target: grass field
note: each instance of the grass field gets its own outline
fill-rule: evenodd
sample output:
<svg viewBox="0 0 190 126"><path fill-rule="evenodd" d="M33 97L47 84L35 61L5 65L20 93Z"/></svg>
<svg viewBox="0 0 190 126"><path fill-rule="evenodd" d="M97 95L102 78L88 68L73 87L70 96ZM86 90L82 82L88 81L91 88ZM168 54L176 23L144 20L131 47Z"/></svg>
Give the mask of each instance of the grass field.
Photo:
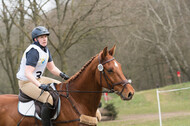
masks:
<svg viewBox="0 0 190 126"><path fill-rule="evenodd" d="M153 90L148 90L144 91L136 92L133 99L130 101L122 101L119 96L118 96L114 94L109 94L109 95L112 99L108 102L110 103L114 103L114 104L117 109L119 113L117 119L113 121L109 121L101 122L97 125L100 126L159 126L158 109L156 93L156 89L151 89ZM177 92L163 93L160 94L161 109L162 113L162 122L163 126L190 126L190 89L186 90L178 91ZM190 83L184 83L182 84L171 85L169 86L158 89L161 90L175 89L179 88L190 87ZM104 106L105 104L102 98L102 100Z"/></svg>
<svg viewBox="0 0 190 126"><path fill-rule="evenodd" d="M133 121L129 120L131 121L125 121L111 122L113 121L109 122L110 121L106 122L102 122L97 125L100 126L159 126L159 121L157 120L150 121L152 120L146 121L138 121L134 120L136 121L132 120ZM162 122L163 124L161 125L166 126L190 126L190 116L186 116L184 117L178 117L167 119Z"/></svg>

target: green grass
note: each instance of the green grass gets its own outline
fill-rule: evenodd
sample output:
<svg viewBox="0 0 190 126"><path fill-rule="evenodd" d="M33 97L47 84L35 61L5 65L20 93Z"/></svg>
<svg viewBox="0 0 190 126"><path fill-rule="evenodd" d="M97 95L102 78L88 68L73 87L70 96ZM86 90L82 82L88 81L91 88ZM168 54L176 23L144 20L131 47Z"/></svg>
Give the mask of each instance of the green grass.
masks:
<svg viewBox="0 0 190 126"><path fill-rule="evenodd" d="M115 120L121 120L127 116L133 115L152 114L158 114L158 107L156 93L156 89L151 89L153 90L148 90L144 91L136 92L132 100L130 101L122 101L119 96L118 96L114 94L108 94L113 98L108 102L110 103L114 103L115 106L119 113L118 116L119 117ZM190 112L190 89L186 90L184 90L175 92L165 93L161 93L160 96L161 109L162 113L177 112ZM109 122L102 122L97 125L100 126L149 126L159 126L159 121L157 117L157 119L150 120L152 119L146 120L129 120L125 121ZM190 116L181 116L179 117L163 118L163 126L190 126ZM186 87L190 87L190 83L184 83L182 84L172 85L161 88L158 90L165 90L182 88ZM103 106L105 104L103 99L102 98Z"/></svg>
<svg viewBox="0 0 190 126"><path fill-rule="evenodd" d="M159 121L157 120L153 120L155 121L144 121L146 122L140 121L128 121L112 122L102 122L97 125L100 126L159 126ZM179 117L167 119L163 120L162 124L164 125L162 126L189 126L190 124L190 116L187 116L183 117Z"/></svg>

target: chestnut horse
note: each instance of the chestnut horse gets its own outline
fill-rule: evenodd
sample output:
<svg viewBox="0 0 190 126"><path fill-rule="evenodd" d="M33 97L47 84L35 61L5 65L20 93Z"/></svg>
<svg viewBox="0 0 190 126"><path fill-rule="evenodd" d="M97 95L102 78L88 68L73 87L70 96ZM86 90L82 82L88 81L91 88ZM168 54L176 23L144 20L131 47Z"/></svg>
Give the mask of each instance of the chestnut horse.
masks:
<svg viewBox="0 0 190 126"><path fill-rule="evenodd" d="M131 100L134 93L134 90L130 83L129 84L122 71L121 66L114 58L113 55L115 51L115 46L108 51L106 47L98 54L86 63L80 71L73 76L67 81L60 84L56 85L56 88L60 95L61 103L61 108L60 113L57 119L53 121L53 125L60 126L84 126L88 125L80 122L80 115L86 115L90 117L95 117L97 109L101 99L102 93L103 92L102 87L110 90L116 93L124 100ZM18 101L18 95L0 95L0 126L16 126L23 116L19 114L17 109ZM19 126L42 126L41 122L33 117L24 117Z"/></svg>

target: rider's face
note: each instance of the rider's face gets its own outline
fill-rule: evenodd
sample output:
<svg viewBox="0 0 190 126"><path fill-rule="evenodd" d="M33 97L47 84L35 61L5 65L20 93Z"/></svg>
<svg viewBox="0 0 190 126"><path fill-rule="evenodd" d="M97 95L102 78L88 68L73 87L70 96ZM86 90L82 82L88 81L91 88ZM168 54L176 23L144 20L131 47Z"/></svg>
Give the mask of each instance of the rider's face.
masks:
<svg viewBox="0 0 190 126"><path fill-rule="evenodd" d="M37 38L41 46L45 47L46 46L47 46L48 39L47 35L42 35Z"/></svg>

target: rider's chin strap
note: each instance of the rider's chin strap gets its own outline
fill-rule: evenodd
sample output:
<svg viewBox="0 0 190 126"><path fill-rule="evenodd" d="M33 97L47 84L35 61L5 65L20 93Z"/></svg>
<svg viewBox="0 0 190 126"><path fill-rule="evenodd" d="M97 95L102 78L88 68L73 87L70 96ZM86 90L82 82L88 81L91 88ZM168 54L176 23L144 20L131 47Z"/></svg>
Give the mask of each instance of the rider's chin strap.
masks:
<svg viewBox="0 0 190 126"><path fill-rule="evenodd" d="M38 45L40 48L46 52L46 47L48 46L45 46L45 47L40 44L38 40L33 42Z"/></svg>

